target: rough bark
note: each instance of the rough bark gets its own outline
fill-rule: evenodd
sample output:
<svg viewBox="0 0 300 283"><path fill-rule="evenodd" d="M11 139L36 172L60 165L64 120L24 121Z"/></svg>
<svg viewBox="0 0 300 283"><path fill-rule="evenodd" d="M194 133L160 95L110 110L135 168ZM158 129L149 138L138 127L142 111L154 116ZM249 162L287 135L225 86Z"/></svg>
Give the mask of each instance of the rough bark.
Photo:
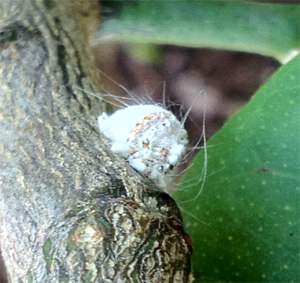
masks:
<svg viewBox="0 0 300 283"><path fill-rule="evenodd" d="M97 21L99 10L98 1L39 1L27 0L11 1L1 0L0 5L0 135L1 180L0 197L0 245L10 282L188 282L190 270L190 240L183 230L179 210L171 197L155 188L151 182L146 180L129 167L123 159L111 153L107 142L98 131L95 118L104 107L99 100L89 96L80 89L98 92L98 75L90 55L89 44L93 31L98 25Z"/></svg>

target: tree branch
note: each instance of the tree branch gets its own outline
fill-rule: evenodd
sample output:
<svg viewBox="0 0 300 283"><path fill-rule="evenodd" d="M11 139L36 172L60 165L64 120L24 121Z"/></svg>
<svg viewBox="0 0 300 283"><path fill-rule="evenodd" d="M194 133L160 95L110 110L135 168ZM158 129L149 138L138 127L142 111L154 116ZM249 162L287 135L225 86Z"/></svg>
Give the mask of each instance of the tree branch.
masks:
<svg viewBox="0 0 300 283"><path fill-rule="evenodd" d="M97 92L99 78L89 51L89 43L96 27L99 13L98 1L35 1L31 0L15 1L5 1L0 2L0 118L1 128L0 153L2 173L0 193L0 245L10 282L188 282L190 270L190 251L189 238L183 231L180 213L174 201L166 194L157 190L151 182L143 178L126 164L122 158L111 153L107 141L100 135L94 118L105 107L100 101L86 95L81 89Z"/></svg>

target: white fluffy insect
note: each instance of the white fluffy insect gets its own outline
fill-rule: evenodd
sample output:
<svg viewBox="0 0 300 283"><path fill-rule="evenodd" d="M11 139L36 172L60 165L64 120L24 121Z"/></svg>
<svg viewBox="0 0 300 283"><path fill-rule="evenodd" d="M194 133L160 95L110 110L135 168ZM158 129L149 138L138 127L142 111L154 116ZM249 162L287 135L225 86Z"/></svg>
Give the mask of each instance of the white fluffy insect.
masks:
<svg viewBox="0 0 300 283"><path fill-rule="evenodd" d="M139 105L128 106L122 109L118 110L110 116L104 113L98 117L98 123L100 130L111 142L111 151L122 155L134 169L143 174L154 181L158 187L166 191L173 180L176 170L181 158L185 153L188 142L187 133L180 121L176 118L174 114L163 107L155 104L143 104Z"/></svg>
<svg viewBox="0 0 300 283"><path fill-rule="evenodd" d="M205 126L206 107L204 106L202 128L202 133L197 142L192 148L188 144L187 132L184 128L184 124L191 112L195 102L202 93L206 96L205 91L200 91L195 97L179 121L174 114L167 109L165 97L163 95L163 103L159 104L153 101L151 97L147 97L146 101L138 97L134 94L105 74L106 73L100 72L107 78L126 92L128 96L118 96L114 95L109 92L105 94L96 94L83 89L78 89L88 94L104 101L121 109L117 110L112 114L103 113L97 118L99 128L102 133L111 143L111 150L115 153L122 155L135 170L153 180L156 185L166 192L171 194L176 186L175 177L179 177L186 169L182 171L178 174L178 166L188 162L202 140L204 145L204 160L203 169L198 177L189 180L182 189L201 184L197 194L194 198L183 202L189 202L199 197L204 187L206 177L207 157ZM137 105L129 105L124 101L134 102ZM181 112L184 108L180 104Z"/></svg>

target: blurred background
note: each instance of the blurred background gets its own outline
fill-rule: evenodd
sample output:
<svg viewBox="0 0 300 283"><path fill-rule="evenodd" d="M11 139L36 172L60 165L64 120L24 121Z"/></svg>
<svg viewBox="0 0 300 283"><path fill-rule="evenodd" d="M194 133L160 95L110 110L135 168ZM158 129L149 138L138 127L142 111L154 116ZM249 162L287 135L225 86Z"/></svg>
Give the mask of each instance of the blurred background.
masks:
<svg viewBox="0 0 300 283"><path fill-rule="evenodd" d="M206 136L210 137L248 101L258 88L268 80L281 64L274 59L254 54L206 49L200 49L172 46L108 43L103 43L96 46L94 50L98 68L103 72L102 77L105 91L111 94L130 97L135 96L137 101L165 103L167 107L177 115L179 120L191 106L191 111L185 124L189 136L190 146L196 145L201 135L204 111L206 112L205 118ZM132 104L138 103L131 99Z"/></svg>

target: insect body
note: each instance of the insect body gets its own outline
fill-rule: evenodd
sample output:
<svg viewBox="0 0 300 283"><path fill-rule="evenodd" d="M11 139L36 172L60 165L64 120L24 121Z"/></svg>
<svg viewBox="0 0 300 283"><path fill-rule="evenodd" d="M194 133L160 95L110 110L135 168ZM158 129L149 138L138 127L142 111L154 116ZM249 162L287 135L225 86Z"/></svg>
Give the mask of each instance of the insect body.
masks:
<svg viewBox="0 0 300 283"><path fill-rule="evenodd" d="M172 181L181 158L185 152L188 141L186 131L173 113L158 105L152 104L139 105L131 106L118 110L110 116L104 113L98 117L98 123L100 130L111 142L111 151L122 155L134 169L142 173L155 182L157 186L166 191Z"/></svg>

